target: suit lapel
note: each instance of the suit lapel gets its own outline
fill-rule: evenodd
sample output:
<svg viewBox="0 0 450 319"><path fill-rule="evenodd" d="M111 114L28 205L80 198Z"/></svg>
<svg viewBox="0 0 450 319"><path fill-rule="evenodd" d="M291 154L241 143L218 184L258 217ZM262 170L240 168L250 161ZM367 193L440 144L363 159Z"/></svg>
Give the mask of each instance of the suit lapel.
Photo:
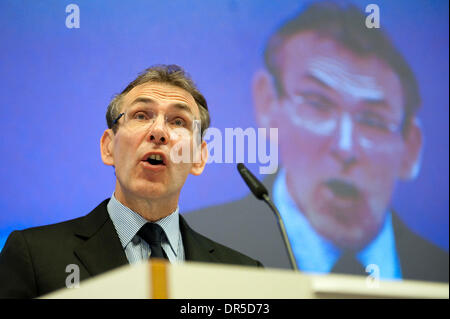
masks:
<svg viewBox="0 0 450 319"><path fill-rule="evenodd" d="M185 258L187 261L206 262L215 262L217 263L221 261L215 256L214 252L215 250L208 240L207 240L202 236L191 229L188 225L184 218L180 214L180 231L182 236L185 253Z"/></svg>
<svg viewBox="0 0 450 319"><path fill-rule="evenodd" d="M424 265L423 254L420 253L423 241L419 239L419 237L411 232L408 228L401 220L397 213L392 208L392 217L396 249L399 260L403 278L423 280L428 280L423 275L426 268Z"/></svg>
<svg viewBox="0 0 450 319"><path fill-rule="evenodd" d="M75 235L86 240L75 248L74 252L91 275L94 276L121 266L129 263L128 262L114 226L110 218L106 208L109 200L105 200L90 213L81 219L75 231Z"/></svg>
<svg viewBox="0 0 450 319"><path fill-rule="evenodd" d="M97 275L121 266L128 264L128 261L114 226L106 209L109 199L106 199L86 216L80 219L75 228L75 235L85 240L73 250L75 254L86 268L91 276ZM188 261L220 263L220 260L214 255L215 250L210 241L190 228L184 218L180 214L180 231L182 236L185 253L185 259Z"/></svg>

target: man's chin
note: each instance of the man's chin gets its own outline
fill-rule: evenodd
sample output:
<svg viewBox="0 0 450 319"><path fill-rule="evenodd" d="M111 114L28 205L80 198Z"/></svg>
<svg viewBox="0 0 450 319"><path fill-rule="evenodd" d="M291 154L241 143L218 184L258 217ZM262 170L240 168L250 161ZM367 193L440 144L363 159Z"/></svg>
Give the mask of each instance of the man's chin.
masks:
<svg viewBox="0 0 450 319"><path fill-rule="evenodd" d="M320 235L333 243L333 244L341 249L359 251L371 242L379 232L380 226L378 222L372 219L364 219L357 222L353 221L347 224L348 219L340 219L332 216L317 218L317 214L310 222L314 228Z"/></svg>
<svg viewBox="0 0 450 319"><path fill-rule="evenodd" d="M160 188L154 187L156 188L152 188L148 189L138 192L140 198L151 200L154 199L159 199L165 197L167 191Z"/></svg>
<svg viewBox="0 0 450 319"><path fill-rule="evenodd" d="M376 219L376 214L371 207L364 192L353 183L340 179L329 179L321 184L314 190L312 201L313 205L305 212L310 223L318 233L342 249L359 250L368 244L375 236L378 232L380 227L380 221Z"/></svg>
<svg viewBox="0 0 450 319"><path fill-rule="evenodd" d="M135 196L144 199L156 199L164 197L167 192L167 187L162 183L160 183L144 181L145 182L140 183L136 186L132 192Z"/></svg>
<svg viewBox="0 0 450 319"><path fill-rule="evenodd" d="M353 236L349 235L349 233L345 233L334 233L328 234L328 239L336 246L343 250L355 251L359 251L368 245L373 239L375 234L372 234L372 236L365 236L366 234L362 236L357 234ZM325 234L322 236L327 237Z"/></svg>

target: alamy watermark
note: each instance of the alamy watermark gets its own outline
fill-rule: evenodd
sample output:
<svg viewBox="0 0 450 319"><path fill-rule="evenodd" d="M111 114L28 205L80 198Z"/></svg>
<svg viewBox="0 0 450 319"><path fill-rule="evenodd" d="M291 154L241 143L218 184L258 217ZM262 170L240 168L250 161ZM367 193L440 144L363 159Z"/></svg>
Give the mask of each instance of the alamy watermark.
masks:
<svg viewBox="0 0 450 319"><path fill-rule="evenodd" d="M366 27L370 29L373 28L380 28L380 9L378 5L376 4L368 4L365 9L366 14L367 13L371 13L366 17L365 23Z"/></svg>
<svg viewBox="0 0 450 319"><path fill-rule="evenodd" d="M370 264L366 266L365 271L369 274L366 279L366 286L369 288L379 288L380 278L380 270L378 265L374 264Z"/></svg>
<svg viewBox="0 0 450 319"><path fill-rule="evenodd" d="M207 144L208 156L207 163L239 163L243 162L260 164L259 171L260 174L272 174L277 171L279 159L278 152L278 128L249 128L245 129L239 128L225 128L224 131L213 127L209 127L204 134L203 139ZM194 120L192 139L192 145L193 154L191 154L191 146L182 140L174 145L170 152L170 160L174 163L199 163L201 160L201 151L200 146L202 142L200 120Z"/></svg>
<svg viewBox="0 0 450 319"><path fill-rule="evenodd" d="M78 5L74 4L70 4L66 6L65 11L66 13L70 13L66 16L65 24L67 28L71 29L76 28L80 28L80 10Z"/></svg>
<svg viewBox="0 0 450 319"><path fill-rule="evenodd" d="M80 270L78 265L74 264L68 264L65 269L65 272L70 274L66 277L65 283L66 287L67 288L79 288L80 278Z"/></svg>

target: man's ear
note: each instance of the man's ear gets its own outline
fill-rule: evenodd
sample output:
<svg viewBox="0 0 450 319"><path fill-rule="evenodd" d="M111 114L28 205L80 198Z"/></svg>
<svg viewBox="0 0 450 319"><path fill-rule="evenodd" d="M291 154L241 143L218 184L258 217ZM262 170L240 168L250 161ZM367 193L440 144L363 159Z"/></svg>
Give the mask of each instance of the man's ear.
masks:
<svg viewBox="0 0 450 319"><path fill-rule="evenodd" d="M259 127L269 128L270 127L278 127L275 121L278 116L274 116L273 112L277 111L278 105L278 98L275 86L274 85L272 76L268 72L264 70L259 70L254 76L252 86L252 93L254 105L254 109L257 123Z"/></svg>
<svg viewBox="0 0 450 319"><path fill-rule="evenodd" d="M201 146L201 157L200 161L196 162L194 161L190 172L191 174L196 176L200 175L203 171L205 167L208 157L208 152L207 145L206 141L202 141Z"/></svg>
<svg viewBox="0 0 450 319"><path fill-rule="evenodd" d="M113 148L113 140L114 134L112 130L110 129L106 129L101 137L100 146L102 160L105 165L112 166L114 165Z"/></svg>
<svg viewBox="0 0 450 319"><path fill-rule="evenodd" d="M405 152L403 157L401 170L401 174L400 178L403 180L411 180L415 179L418 175L420 170L421 162L421 158L423 146L423 133L418 119L414 119L409 126L404 134Z"/></svg>

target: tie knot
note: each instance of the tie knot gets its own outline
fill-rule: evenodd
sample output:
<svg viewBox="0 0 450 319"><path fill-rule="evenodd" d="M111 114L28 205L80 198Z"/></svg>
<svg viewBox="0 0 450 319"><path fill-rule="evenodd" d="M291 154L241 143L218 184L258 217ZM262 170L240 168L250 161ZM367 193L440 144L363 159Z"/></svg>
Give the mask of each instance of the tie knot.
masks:
<svg viewBox="0 0 450 319"><path fill-rule="evenodd" d="M153 223L147 223L139 230L138 235L143 239L149 244L151 245L156 244L160 244L161 243L164 232L164 231L160 225Z"/></svg>

